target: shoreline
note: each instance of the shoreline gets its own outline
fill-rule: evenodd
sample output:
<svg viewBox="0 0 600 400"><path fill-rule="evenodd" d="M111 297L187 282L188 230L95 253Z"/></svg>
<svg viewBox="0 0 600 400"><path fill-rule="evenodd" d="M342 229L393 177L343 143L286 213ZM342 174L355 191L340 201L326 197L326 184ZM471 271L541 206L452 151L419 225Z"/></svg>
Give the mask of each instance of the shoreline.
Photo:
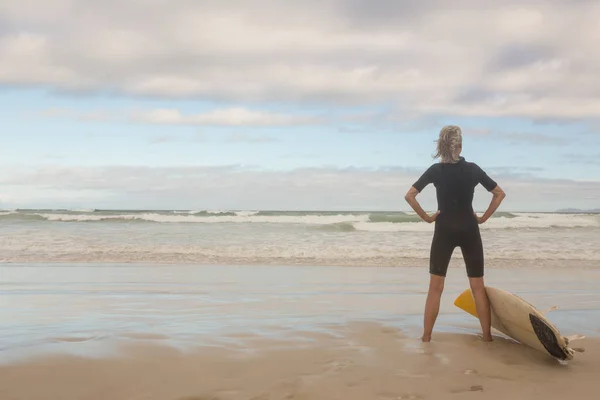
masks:
<svg viewBox="0 0 600 400"><path fill-rule="evenodd" d="M4 337L5 347L35 344L43 347L45 340L108 337L109 339L129 334L160 335L187 343L241 330L292 332L299 327L311 329L329 323L339 324L358 319L377 321L401 328L420 329L429 278L428 269L413 267L380 267L255 265L115 263L21 263L0 266L3 282L3 300L0 304L0 343ZM600 269L577 270L562 268L520 268L517 273L511 269L491 269L486 272L486 285L510 291L542 310L557 306L548 316L564 335L576 334L597 335L600 331ZM453 300L469 286L465 270L451 270L446 279L437 329L478 331L478 321L453 305Z"/></svg>
<svg viewBox="0 0 600 400"><path fill-rule="evenodd" d="M547 268L542 274L543 268L490 269L485 283L517 294L540 310L559 306L547 316L563 335L584 334L587 338L573 345L587 349L564 366L545 354L514 343L494 330L495 340L489 347L478 338L480 321L452 305L456 296L469 286L464 270L449 272L432 343L420 343L424 305L429 278L427 270L414 267L364 267L248 265L213 265L129 263L26 263L1 266L3 295L0 307L0 399L175 400L362 399L395 400L399 398L448 399L485 393L486 399L521 398L544 400L591 393L600 371L600 269Z"/></svg>
<svg viewBox="0 0 600 400"><path fill-rule="evenodd" d="M0 212L38 212L42 211L55 212L89 213L114 212L203 212L212 213L234 212L243 213L247 212L278 213L313 213L317 214L321 213L325 214L338 213L402 213L416 215L416 212L410 208L402 209L332 209L248 209L229 209L219 210L205 209L201 208L197 209L146 209L124 208L96 208L91 207L87 208L0 208ZM563 208L565 209L548 210L544 211L520 210L503 209L496 212L496 213L547 214L600 214L600 209L585 209ZM436 209L424 210L429 213L435 213ZM473 210L478 213L482 213L487 209L483 208L482 210Z"/></svg>
<svg viewBox="0 0 600 400"><path fill-rule="evenodd" d="M597 375L600 370L600 338L587 338L577 343L587 349L567 363L561 363L545 354L497 336L493 343L484 343L474 335L457 333L437 333L431 343L424 344L397 328L374 322L351 322L342 326L332 327L330 332L306 332L295 337L275 339L242 332L227 344L198 346L184 350L155 342L122 345L117 353L96 357L69 355L52 355L36 357L8 365L0 365L0 398L8 400L24 398L31 400L59 398L63 400L88 399L202 400L271 399L426 399L451 399L471 393L490 399L518 398L539 399L589 398L597 386Z"/></svg>
<svg viewBox="0 0 600 400"><path fill-rule="evenodd" d="M154 259L146 259L140 258L134 259L94 257L94 261L74 257L49 260L37 258L8 258L0 259L0 265L23 265L27 264L44 265L68 265L72 264L91 265L119 265L180 265L213 266L217 265L226 266L269 266L292 267L296 266L311 267L401 268L408 268L425 269L424 273L428 273L429 258L396 258L348 260L343 258L333 259L317 259L287 258L277 258L271 257L253 258L212 257L200 260L192 255L188 257L183 257L179 254L173 253L172 258ZM521 268L536 269L567 269L600 270L600 261L594 260L568 259L541 259L486 258L486 269L512 270ZM464 262L461 256L455 254L449 263L449 269L455 270L464 268Z"/></svg>

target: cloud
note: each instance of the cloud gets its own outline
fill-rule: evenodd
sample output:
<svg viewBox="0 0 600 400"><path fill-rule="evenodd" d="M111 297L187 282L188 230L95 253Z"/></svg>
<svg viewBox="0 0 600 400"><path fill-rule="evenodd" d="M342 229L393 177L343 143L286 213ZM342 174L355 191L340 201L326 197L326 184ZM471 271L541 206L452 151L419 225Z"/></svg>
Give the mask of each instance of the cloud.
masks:
<svg viewBox="0 0 600 400"><path fill-rule="evenodd" d="M152 136L150 139L150 143L153 144L160 144L171 143L175 142L179 139L173 135L163 135L159 136Z"/></svg>
<svg viewBox="0 0 600 400"><path fill-rule="evenodd" d="M568 153L563 155L564 159L569 163L583 165L600 166L600 152L594 154L582 154Z"/></svg>
<svg viewBox="0 0 600 400"><path fill-rule="evenodd" d="M475 128L473 129L463 129L466 134L476 137L483 137L498 140L507 141L513 144L552 145L560 146L561 145L566 145L573 141L573 137L561 136L554 136L542 133L528 132L512 132L500 131L488 128Z"/></svg>
<svg viewBox="0 0 600 400"><path fill-rule="evenodd" d="M272 170L236 165L214 166L160 167L113 166L101 167L72 167L49 165L35 168L4 167L0 173L0 184L11 194L2 207L56 207L123 208L251 209L388 210L408 209L402 196L423 171L411 168L396 167L382 168L304 168L288 170ZM494 177L509 194L501 209L521 211L552 211L564 207L592 208L598 205L594 203L600 196L600 181L583 181L542 179L532 174L524 175L512 173L510 168L494 171ZM430 185L418 198L425 208L431 210L436 207L435 190ZM478 186L474 204L479 211L487 208L491 196Z"/></svg>
<svg viewBox="0 0 600 400"><path fill-rule="evenodd" d="M226 109L219 109L200 114L184 115L178 110L174 109L159 109L148 111L137 112L132 117L133 122L143 123L169 125L187 125L210 126L261 126L265 127L272 126L287 126L313 124L317 122L317 118L292 115L281 114L248 110L244 108L230 108Z"/></svg>
<svg viewBox="0 0 600 400"><path fill-rule="evenodd" d="M522 143L539 144L560 145L564 145L570 143L570 139L566 137L559 137L542 134L534 133L507 133L502 136L503 138L517 144Z"/></svg>
<svg viewBox="0 0 600 400"><path fill-rule="evenodd" d="M241 107L236 108L216 109L202 113L185 115L177 109L160 109L129 111L122 110L116 111L97 110L85 112L64 108L51 108L35 113L36 116L46 118L69 118L81 121L126 121L144 124L169 125L210 126L234 126L257 127L294 126L320 124L327 123L325 118L315 115L294 115L251 110Z"/></svg>
<svg viewBox="0 0 600 400"><path fill-rule="evenodd" d="M92 92L168 98L190 98L237 103L372 105L390 104L418 115L440 114L444 115L567 119L596 118L600 115L600 53L595 51L600 35L596 26L600 16L600 4L592 1L563 2L535 0L501 2L489 0L470 0L450 3L440 0L360 0L284 1L278 0L180 1L146 1L141 15L138 0L46 0L32 8L27 0L4 0L0 6L0 85L47 88L54 91L74 93ZM195 118L169 111L149 116L156 120L194 123ZM273 119L248 114L227 119L231 121Z"/></svg>
<svg viewBox="0 0 600 400"><path fill-rule="evenodd" d="M204 143L210 140L201 132L197 132L190 135L169 134L157 135L150 135L148 138L149 143L154 144L165 144L184 141L188 143ZM270 143L278 141L276 137L238 132L233 132L227 135L222 135L221 140L222 142L236 144L253 144Z"/></svg>
<svg viewBox="0 0 600 400"><path fill-rule="evenodd" d="M33 113L33 115L37 117L54 118L67 118L74 119L78 121L84 121L99 122L112 120L114 117L111 113L105 110L93 110L85 112L66 108L60 108L54 107Z"/></svg>
<svg viewBox="0 0 600 400"><path fill-rule="evenodd" d="M226 142L233 143L268 143L275 142L278 140L275 138L270 136L258 135L253 135L241 133L232 133L226 138Z"/></svg>

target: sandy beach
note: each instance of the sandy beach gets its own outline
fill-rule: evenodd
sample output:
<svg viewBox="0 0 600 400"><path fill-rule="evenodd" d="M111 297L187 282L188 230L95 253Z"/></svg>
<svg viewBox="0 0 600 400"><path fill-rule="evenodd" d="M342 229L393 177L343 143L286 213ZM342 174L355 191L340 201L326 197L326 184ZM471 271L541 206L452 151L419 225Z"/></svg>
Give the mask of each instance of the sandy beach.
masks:
<svg viewBox="0 0 600 400"><path fill-rule="evenodd" d="M583 334L588 337L576 344L587 349L566 365L498 335L491 345L478 340L478 321L451 305L467 283L463 272L455 270L448 278L441 311L432 344L421 344L419 339L427 278L426 272L417 268L301 267L286 266L230 266L71 264L6 264L1 267L3 294L0 304L0 399L163 399L167 400L246 399L388 399L433 398L539 399L588 398L597 390L600 367L600 270L582 270L575 274L567 268L558 269L491 270L488 274L489 284L517 293L542 310L559 305L549 316L564 335Z"/></svg>
<svg viewBox="0 0 600 400"><path fill-rule="evenodd" d="M562 365L543 355L501 338L490 344L483 343L474 335L441 333L436 341L425 345L407 336L400 330L375 323L362 322L336 328L329 334L305 333L295 340L273 340L251 335L238 336L246 344L192 349L185 352L161 345L130 345L123 348L120 356L101 359L91 359L64 356L39 359L0 368L0 398L5 399L133 399L213 400L222 399L464 399L474 398L497 399L541 399L590 398L598 389L597 377L600 370L600 342L596 339L582 341L589 352L567 365Z"/></svg>

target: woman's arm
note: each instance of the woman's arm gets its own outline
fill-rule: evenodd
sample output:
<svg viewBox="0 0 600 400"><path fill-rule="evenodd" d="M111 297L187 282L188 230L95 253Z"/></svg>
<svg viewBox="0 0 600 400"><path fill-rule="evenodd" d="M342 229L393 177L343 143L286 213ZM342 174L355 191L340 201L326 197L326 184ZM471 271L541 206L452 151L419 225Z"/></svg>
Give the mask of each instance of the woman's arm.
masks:
<svg viewBox="0 0 600 400"><path fill-rule="evenodd" d="M485 212L481 218L476 215L477 219L480 224L485 223L493 214L495 212L506 196L505 192L497 185L491 192L493 196L488 208Z"/></svg>
<svg viewBox="0 0 600 400"><path fill-rule="evenodd" d="M425 222L430 223L434 222L439 214L439 209L434 215L430 216L422 209L419 203L416 199L416 197L419 192L413 185L405 195L405 199L416 213L422 218Z"/></svg>

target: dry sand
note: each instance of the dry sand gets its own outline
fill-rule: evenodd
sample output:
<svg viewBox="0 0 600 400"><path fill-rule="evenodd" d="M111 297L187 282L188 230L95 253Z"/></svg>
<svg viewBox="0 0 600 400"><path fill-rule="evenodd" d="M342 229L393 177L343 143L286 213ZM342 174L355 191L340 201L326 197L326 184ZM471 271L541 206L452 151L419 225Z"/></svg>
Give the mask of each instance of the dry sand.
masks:
<svg viewBox="0 0 600 400"><path fill-rule="evenodd" d="M477 336L466 334L436 334L432 343L422 345L417 338L407 336L397 329L374 323L355 323L333 329L334 334L309 333L282 341L249 335L238 335L239 344L223 347L205 346L183 352L171 347L149 343L123 346L120 357L110 358L81 358L65 355L32 359L0 367L0 400L31 400L44 399L67 400L140 400L315 399L379 399L383 400L400 399L596 399L600 388L600 340L587 338L577 343L577 347L585 347L587 351L565 365L544 354L499 337L492 343L483 343Z"/></svg>

